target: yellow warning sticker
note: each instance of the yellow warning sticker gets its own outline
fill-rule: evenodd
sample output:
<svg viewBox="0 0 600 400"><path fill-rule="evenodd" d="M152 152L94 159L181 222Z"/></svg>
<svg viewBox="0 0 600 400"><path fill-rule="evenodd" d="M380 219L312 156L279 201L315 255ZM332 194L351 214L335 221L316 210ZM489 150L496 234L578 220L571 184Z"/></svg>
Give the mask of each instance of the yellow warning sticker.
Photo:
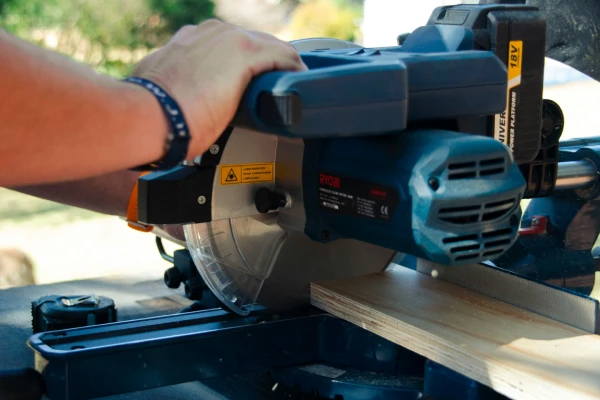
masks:
<svg viewBox="0 0 600 400"><path fill-rule="evenodd" d="M241 184L245 184L265 182L274 182L274 163L253 163L251 164L223 165L220 166L220 181L221 185Z"/></svg>

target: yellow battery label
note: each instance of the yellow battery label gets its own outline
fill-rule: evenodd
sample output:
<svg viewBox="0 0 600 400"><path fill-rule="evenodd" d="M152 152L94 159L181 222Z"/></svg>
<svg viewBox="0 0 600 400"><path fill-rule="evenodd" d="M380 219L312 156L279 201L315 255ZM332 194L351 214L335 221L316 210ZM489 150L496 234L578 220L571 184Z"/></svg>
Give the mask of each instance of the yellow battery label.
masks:
<svg viewBox="0 0 600 400"><path fill-rule="evenodd" d="M522 66L522 57L523 41L511 41L509 47L508 73L509 87L513 84L518 83L514 80L520 81Z"/></svg>
<svg viewBox="0 0 600 400"><path fill-rule="evenodd" d="M510 41L508 52L508 61L507 65L508 69L507 100L504 112L495 116L494 138L510 147L513 151L517 127L516 119L517 115L517 107L519 99L519 87L521 83L523 48L523 41Z"/></svg>
<svg viewBox="0 0 600 400"><path fill-rule="evenodd" d="M222 165L220 167L220 181L221 185L244 184L267 182L273 182L275 177L274 174L274 163L252 163L250 164Z"/></svg>

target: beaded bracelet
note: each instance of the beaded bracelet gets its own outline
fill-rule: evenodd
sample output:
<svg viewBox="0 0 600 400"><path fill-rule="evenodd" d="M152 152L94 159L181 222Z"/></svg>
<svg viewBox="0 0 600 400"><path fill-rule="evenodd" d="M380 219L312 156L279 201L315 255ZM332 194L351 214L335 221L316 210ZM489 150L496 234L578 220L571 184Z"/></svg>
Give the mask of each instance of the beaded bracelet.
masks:
<svg viewBox="0 0 600 400"><path fill-rule="evenodd" d="M165 154L162 159L152 163L134 168L132 169L142 171L151 170L164 170L173 168L185 160L188 150L189 142L191 138L189 128L187 124L182 111L177 102L163 89L155 83L149 80L137 77L128 77L123 81L139 85L146 89L155 96L165 113L170 124L171 130L167 137L164 150Z"/></svg>

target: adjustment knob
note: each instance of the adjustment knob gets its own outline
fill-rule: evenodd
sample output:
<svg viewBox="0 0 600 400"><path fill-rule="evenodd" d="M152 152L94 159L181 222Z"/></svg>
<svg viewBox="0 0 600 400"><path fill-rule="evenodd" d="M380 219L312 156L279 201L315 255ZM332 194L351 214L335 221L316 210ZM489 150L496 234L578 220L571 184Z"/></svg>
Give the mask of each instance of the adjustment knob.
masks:
<svg viewBox="0 0 600 400"><path fill-rule="evenodd" d="M185 294L188 299L193 300L198 300L202 299L203 291L206 287L206 286L203 280L200 276L196 276L189 279L184 283Z"/></svg>
<svg viewBox="0 0 600 400"><path fill-rule="evenodd" d="M117 309L113 300L103 296L97 296L92 294L81 296L62 296L54 295L42 297L33 302L31 306L32 316L32 325L33 333L45 332L108 323L117 321Z"/></svg>
<svg viewBox="0 0 600 400"><path fill-rule="evenodd" d="M164 282L166 286L172 289L178 289L182 281L182 277L180 271L177 267L172 267L168 269L167 269L164 274Z"/></svg>
<svg viewBox="0 0 600 400"><path fill-rule="evenodd" d="M256 208L259 213L267 213L272 210L276 210L285 206L287 202L286 196L282 194L277 192L263 187L258 190L255 195L255 204Z"/></svg>

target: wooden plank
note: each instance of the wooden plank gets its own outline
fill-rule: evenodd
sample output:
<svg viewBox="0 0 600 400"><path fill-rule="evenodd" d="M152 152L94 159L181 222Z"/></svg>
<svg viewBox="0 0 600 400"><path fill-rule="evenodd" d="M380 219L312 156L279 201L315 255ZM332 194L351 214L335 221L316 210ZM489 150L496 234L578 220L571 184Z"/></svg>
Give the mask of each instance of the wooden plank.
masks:
<svg viewBox="0 0 600 400"><path fill-rule="evenodd" d="M482 383L511 398L518 399L600 399L600 337L439 280L406 268L370 275L311 284L311 302L315 306L353 323Z"/></svg>

